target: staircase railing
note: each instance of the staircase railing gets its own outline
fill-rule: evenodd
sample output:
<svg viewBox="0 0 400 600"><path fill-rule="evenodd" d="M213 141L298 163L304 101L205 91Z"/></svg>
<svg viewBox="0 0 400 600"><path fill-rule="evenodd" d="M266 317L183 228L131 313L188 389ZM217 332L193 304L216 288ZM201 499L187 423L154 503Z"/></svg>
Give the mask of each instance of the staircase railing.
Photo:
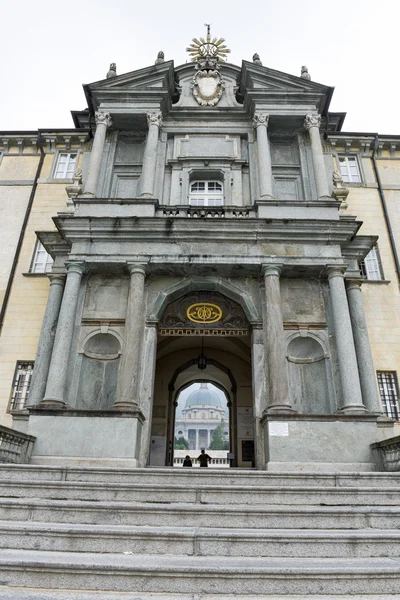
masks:
<svg viewBox="0 0 400 600"><path fill-rule="evenodd" d="M4 426L0 425L0 463L8 463L21 464L29 462L32 450L36 437L32 436Z"/></svg>
<svg viewBox="0 0 400 600"><path fill-rule="evenodd" d="M391 472L400 471L400 435L371 445L372 454L379 470L384 471L389 471Z"/></svg>

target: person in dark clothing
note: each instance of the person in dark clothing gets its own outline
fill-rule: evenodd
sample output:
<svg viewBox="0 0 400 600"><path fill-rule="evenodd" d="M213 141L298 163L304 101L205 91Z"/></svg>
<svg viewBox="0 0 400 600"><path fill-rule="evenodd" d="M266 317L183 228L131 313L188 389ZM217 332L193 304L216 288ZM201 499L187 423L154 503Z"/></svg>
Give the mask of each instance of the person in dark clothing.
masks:
<svg viewBox="0 0 400 600"><path fill-rule="evenodd" d="M212 458L207 454L206 454L204 449L202 449L200 454L197 459L199 461L200 465L200 467L208 467L208 462L212 460Z"/></svg>
<svg viewBox="0 0 400 600"><path fill-rule="evenodd" d="M183 462L183 467L192 467L192 463L191 459L189 455L186 455L186 456Z"/></svg>

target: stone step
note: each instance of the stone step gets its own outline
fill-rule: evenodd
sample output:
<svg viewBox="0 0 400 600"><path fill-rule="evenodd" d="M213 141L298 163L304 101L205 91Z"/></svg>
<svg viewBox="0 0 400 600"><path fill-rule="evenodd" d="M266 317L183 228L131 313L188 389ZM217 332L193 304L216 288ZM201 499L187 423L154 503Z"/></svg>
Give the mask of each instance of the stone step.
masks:
<svg viewBox="0 0 400 600"><path fill-rule="evenodd" d="M400 556L400 530L354 530L254 529L240 529L193 527L108 526L102 525L64 525L56 523L14 522L0 522L0 548L52 551L115 553L156 554L207 556L302 557L341 558L396 557Z"/></svg>
<svg viewBox="0 0 400 600"><path fill-rule="evenodd" d="M166 527L197 527L291 529L322 529L395 529L400 528L400 506L330 506L224 505L173 503L139 503L80 501L13 498L0 498L0 520L118 525L154 526L157 522Z"/></svg>
<svg viewBox="0 0 400 600"><path fill-rule="evenodd" d="M355 594L396 594L400 588L400 558L343 559L231 557L172 556L106 554L31 551L21 550L0 550L0 575L2 584L11 587L15 586L51 589L61 589L115 591L173 593L200 594L250 594L303 595L319 595L322 589L326 594L350 595Z"/></svg>
<svg viewBox="0 0 400 600"><path fill-rule="evenodd" d="M241 485L246 487L251 486L289 486L312 487L325 486L330 488L335 487L400 487L400 473L363 472L347 473L313 473L284 473L239 469L211 469L155 468L133 469L89 467L60 467L36 465L0 465L0 479L23 481L71 481L136 484L159 484L172 487L177 486L195 485L199 482L206 485Z"/></svg>
<svg viewBox="0 0 400 600"><path fill-rule="evenodd" d="M156 484L138 484L67 481L49 482L44 481L22 482L12 480L0 480L0 497L15 497L107 501L172 503L176 502L210 504L259 505L279 504L286 505L385 505L398 506L400 489L396 487L371 488L367 487L337 487L331 488L316 486L312 487L288 486L247 487L229 484L221 485L188 482L184 487Z"/></svg>
<svg viewBox="0 0 400 600"><path fill-rule="evenodd" d="M246 595L204 594L178 594L172 593L166 594L135 592L101 592L91 591L91 592L68 590L51 590L24 588L5 588L0 585L0 600L266 600L266 595ZM313 600L399 600L399 595L386 594L372 595L356 594L346 595L303 595L291 594L290 597L281 595L268 595L267 600L307 600L311 598Z"/></svg>

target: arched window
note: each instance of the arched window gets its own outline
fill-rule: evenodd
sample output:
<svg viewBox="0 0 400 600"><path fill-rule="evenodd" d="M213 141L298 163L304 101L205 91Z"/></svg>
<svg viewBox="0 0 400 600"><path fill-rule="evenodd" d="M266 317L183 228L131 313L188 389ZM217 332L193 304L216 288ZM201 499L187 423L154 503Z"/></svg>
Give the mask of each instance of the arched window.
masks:
<svg viewBox="0 0 400 600"><path fill-rule="evenodd" d="M189 204L193 206L223 206L223 184L219 181L198 180L190 183Z"/></svg>

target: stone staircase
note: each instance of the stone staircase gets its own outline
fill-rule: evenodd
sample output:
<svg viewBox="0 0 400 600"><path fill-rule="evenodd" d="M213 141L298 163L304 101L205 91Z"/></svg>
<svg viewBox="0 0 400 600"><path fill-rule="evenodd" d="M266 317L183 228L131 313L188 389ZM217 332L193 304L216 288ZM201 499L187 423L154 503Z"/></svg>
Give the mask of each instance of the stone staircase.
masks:
<svg viewBox="0 0 400 600"><path fill-rule="evenodd" d="M28 465L0 465L0 599L25 600L244 600L307 600L400 600L400 473L274 473L239 470L224 470L63 468Z"/></svg>

